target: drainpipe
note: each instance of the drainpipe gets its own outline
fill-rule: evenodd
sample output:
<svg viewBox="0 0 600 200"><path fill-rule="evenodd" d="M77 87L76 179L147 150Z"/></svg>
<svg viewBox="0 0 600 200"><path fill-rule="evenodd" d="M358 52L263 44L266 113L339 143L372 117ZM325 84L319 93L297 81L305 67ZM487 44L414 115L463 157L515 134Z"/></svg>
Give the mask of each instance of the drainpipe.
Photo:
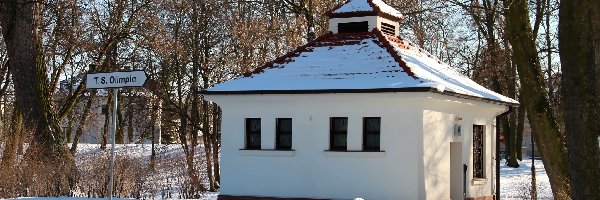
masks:
<svg viewBox="0 0 600 200"><path fill-rule="evenodd" d="M496 188L495 194L496 200L500 200L500 147L500 122L500 118L506 116L512 112L513 108L513 106L509 106L508 110L505 112L501 114L496 117L496 167Z"/></svg>

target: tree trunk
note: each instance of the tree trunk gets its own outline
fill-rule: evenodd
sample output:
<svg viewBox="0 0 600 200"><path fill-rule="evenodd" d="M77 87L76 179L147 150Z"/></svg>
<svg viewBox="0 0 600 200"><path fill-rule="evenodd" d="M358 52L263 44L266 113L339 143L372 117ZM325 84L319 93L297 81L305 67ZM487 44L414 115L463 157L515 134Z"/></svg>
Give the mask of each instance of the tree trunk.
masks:
<svg viewBox="0 0 600 200"><path fill-rule="evenodd" d="M133 117L133 106L131 102L133 97L132 96L130 92L128 98L129 103L127 106L127 113L126 111L127 119L127 133L128 143L134 143L134 136Z"/></svg>
<svg viewBox="0 0 600 200"><path fill-rule="evenodd" d="M202 119L203 136L204 150L206 162L206 168L207 176L209 183L209 190L211 191L215 191L215 181L212 166L213 168L213 163L211 151L212 151L212 145L211 138L212 134L210 131L210 124L209 120L210 116L209 102L202 99L202 109L204 112Z"/></svg>
<svg viewBox="0 0 600 200"><path fill-rule="evenodd" d="M112 92L108 92L107 99L106 107L105 111L103 108L104 120L105 118L103 127L102 138L101 142L100 149L105 150L107 149L108 138L111 118L110 113L112 105L112 101L113 97L112 96Z"/></svg>
<svg viewBox="0 0 600 200"><path fill-rule="evenodd" d="M42 20L42 3L37 1L5 0L0 3L0 23L4 40L6 44L10 67L13 79L16 101L23 115L24 130L33 132L33 139L26 154L28 164L43 164L51 171L35 172L31 173L54 173L51 188L44 194L48 196L67 195L75 180L75 162L67 148L55 113L51 103L51 98L48 87L48 75L42 50L41 26Z"/></svg>
<svg viewBox="0 0 600 200"><path fill-rule="evenodd" d="M13 131L9 131L7 135L4 149L2 154L2 158L0 166L3 169L7 169L15 164L15 160L17 153L19 147L21 142L21 138L23 134L23 118L18 105L15 105L11 118L11 126Z"/></svg>
<svg viewBox="0 0 600 200"><path fill-rule="evenodd" d="M524 0L508 0L503 2L507 9L505 13L507 22L507 35L513 50L513 54L518 71L524 99L527 116L531 125L533 135L538 143L539 150L545 164L545 168L549 177L552 190L555 199L569 199L570 190L567 173L567 167L566 158L567 154L559 128L557 123L553 116L552 108L549 105L543 77L532 30L530 23L529 16L528 1Z"/></svg>
<svg viewBox="0 0 600 200"><path fill-rule="evenodd" d="M65 137L65 142L70 143L72 138L72 134L74 118L73 112L72 114L71 112L67 119L68 120L67 123L66 133L64 133Z"/></svg>
<svg viewBox="0 0 600 200"><path fill-rule="evenodd" d="M570 196L574 199L600 199L600 151L599 147L600 121L600 0L572 0L560 2L559 40L560 54L563 77L562 81L563 91L564 118L567 136L568 156L568 167L571 180L572 192Z"/></svg>
<svg viewBox="0 0 600 200"><path fill-rule="evenodd" d="M220 115L221 113L218 106L215 104L213 104L213 130L211 140L212 138L212 147L213 163L214 171L213 169L215 186L216 189L220 188L220 166L219 151L220 143L219 139L220 133Z"/></svg>
<svg viewBox="0 0 600 200"><path fill-rule="evenodd" d="M123 103L118 103L117 101L117 129L115 135L115 140L117 144L123 144L124 142L124 118L122 113L122 109L124 105ZM117 95L119 95L119 92L117 92Z"/></svg>
<svg viewBox="0 0 600 200"><path fill-rule="evenodd" d="M71 146L70 153L75 154L77 150L78 143L80 139L84 132L86 123L90 113L92 104L96 96L96 90L92 90L85 105L83 112L79 121L73 142Z"/></svg>
<svg viewBox="0 0 600 200"><path fill-rule="evenodd" d="M516 132L517 138L517 144L518 148L523 146L523 136L524 128L525 114L525 110L524 106L525 104L523 101L522 95L521 88L519 88L519 98L518 98L520 106L517 111L517 121L518 119ZM521 148L519 148L517 152L518 152L517 155L519 160L522 160L523 153Z"/></svg>
<svg viewBox="0 0 600 200"><path fill-rule="evenodd" d="M505 143L507 151L507 166L513 167L515 168L519 167L519 164L516 157L517 156L516 151L516 137L514 132L512 132L511 124L509 119L511 115L508 115L502 118L502 130L504 131L506 138Z"/></svg>

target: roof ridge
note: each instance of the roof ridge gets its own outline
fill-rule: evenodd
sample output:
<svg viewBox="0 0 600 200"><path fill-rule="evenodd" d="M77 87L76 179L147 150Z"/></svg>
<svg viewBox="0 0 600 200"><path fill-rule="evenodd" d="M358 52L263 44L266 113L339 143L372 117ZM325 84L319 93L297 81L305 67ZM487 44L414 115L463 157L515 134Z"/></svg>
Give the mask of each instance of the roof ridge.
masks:
<svg viewBox="0 0 600 200"><path fill-rule="evenodd" d="M373 30L373 31L380 41L381 42L381 46L386 49L389 54L393 57L395 61L399 63L400 67L402 67L402 68L406 74L415 79L419 79L414 73L411 69L406 63L395 49L387 38L380 30L376 29Z"/></svg>
<svg viewBox="0 0 600 200"><path fill-rule="evenodd" d="M338 5L324 13L325 16L331 17L331 16L335 10L339 9L343 6L349 3L352 0L347 0L343 3Z"/></svg>
<svg viewBox="0 0 600 200"><path fill-rule="evenodd" d="M378 15L384 17L397 21L401 21L403 19L403 15L397 10L391 6L390 6L383 1L379 0L376 2L373 0L366 0L366 2L371 9L370 11L362 10L348 11L335 13L340 9L354 0L348 0L343 3L338 5L332 9L328 10L324 15L331 18L338 17L342 18L353 17L356 15L361 15L374 16ZM388 9L382 8L378 3L380 3L394 10L394 12Z"/></svg>
<svg viewBox="0 0 600 200"><path fill-rule="evenodd" d="M375 12L382 13L382 12L381 8L374 3L373 0L367 0L367 3L372 7Z"/></svg>

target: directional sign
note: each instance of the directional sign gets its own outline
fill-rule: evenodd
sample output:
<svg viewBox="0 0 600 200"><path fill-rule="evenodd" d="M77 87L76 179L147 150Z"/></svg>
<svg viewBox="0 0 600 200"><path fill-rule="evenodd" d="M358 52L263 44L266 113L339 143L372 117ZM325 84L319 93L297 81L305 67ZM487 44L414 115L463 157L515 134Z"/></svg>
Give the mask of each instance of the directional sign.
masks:
<svg viewBox="0 0 600 200"><path fill-rule="evenodd" d="M87 89L97 89L112 88L135 87L141 87L146 83L147 77L145 71L141 70L135 71L119 71L113 72L91 73L87 73L87 79L86 83Z"/></svg>
<svg viewBox="0 0 600 200"><path fill-rule="evenodd" d="M147 79L146 73L142 69L137 71L118 71L114 72L92 73L88 73L86 78L86 83L87 89L95 89L116 88L112 90L113 94L112 118L111 137L111 152L109 182L109 200L112 200L113 192L114 161L115 153L115 138L117 118L117 108L118 92L119 88L130 87L142 87L145 83Z"/></svg>

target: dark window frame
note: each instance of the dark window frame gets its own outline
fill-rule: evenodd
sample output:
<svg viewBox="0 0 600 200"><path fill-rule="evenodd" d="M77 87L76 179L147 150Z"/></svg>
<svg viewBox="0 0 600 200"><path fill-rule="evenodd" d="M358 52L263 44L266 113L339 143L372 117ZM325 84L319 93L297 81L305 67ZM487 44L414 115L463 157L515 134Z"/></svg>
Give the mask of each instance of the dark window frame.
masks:
<svg viewBox="0 0 600 200"><path fill-rule="evenodd" d="M333 151L347 151L347 139L348 133L347 135L348 123L348 117L331 117L330 120L330 150ZM338 120L345 120L345 122L346 130L336 130L335 123ZM339 135L341 136L341 135L345 136L344 146L335 146L336 142L335 138Z"/></svg>
<svg viewBox="0 0 600 200"><path fill-rule="evenodd" d="M484 179L485 177L485 160L484 162L485 144L484 139L485 133L485 125L473 125L473 178L480 179Z"/></svg>
<svg viewBox="0 0 600 200"><path fill-rule="evenodd" d="M293 129L293 122L292 118L276 118L276 145L275 149L280 150L290 150L292 149L293 139L292 141ZM281 130L281 124L283 120L289 120L290 122L290 131L285 131ZM282 138L280 138L286 135L289 135L289 146L282 143Z"/></svg>
<svg viewBox="0 0 600 200"><path fill-rule="evenodd" d="M342 23L338 23L338 33L352 33L369 32L369 25L368 21L361 21L359 22L352 22Z"/></svg>
<svg viewBox="0 0 600 200"><path fill-rule="evenodd" d="M245 118L245 149L261 149L261 135L262 127L261 122L262 124L261 118ZM259 131L252 131L252 127L251 127L253 119L254 120L258 120L259 125L258 130ZM256 145L256 143L252 144L251 139L253 135L258 135L259 140L258 141Z"/></svg>
<svg viewBox="0 0 600 200"><path fill-rule="evenodd" d="M381 147L381 121L381 117L364 117L363 120L363 144L362 142L363 151L380 151ZM371 130L371 132L368 128L368 121L371 120L375 120L375 119L379 121L379 126L376 131ZM377 135L378 137L377 146L368 146L368 139L370 135Z"/></svg>

